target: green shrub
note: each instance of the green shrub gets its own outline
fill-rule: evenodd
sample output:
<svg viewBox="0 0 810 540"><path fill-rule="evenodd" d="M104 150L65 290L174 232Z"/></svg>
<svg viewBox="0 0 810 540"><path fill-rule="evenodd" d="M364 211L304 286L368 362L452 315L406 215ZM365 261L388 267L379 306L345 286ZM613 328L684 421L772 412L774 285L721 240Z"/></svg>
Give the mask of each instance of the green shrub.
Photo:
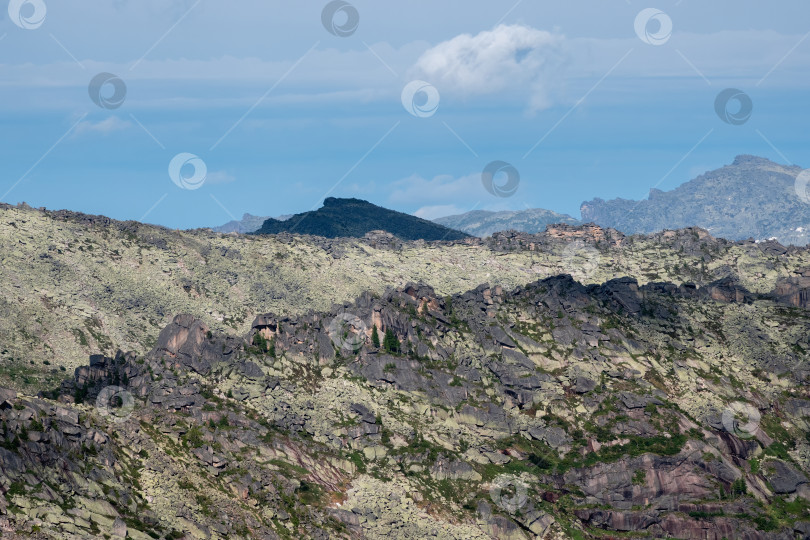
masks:
<svg viewBox="0 0 810 540"><path fill-rule="evenodd" d="M185 443L192 448L197 448L201 447L204 443L202 437L202 431L199 426L194 426L181 438Z"/></svg>
<svg viewBox="0 0 810 540"><path fill-rule="evenodd" d="M261 333L262 332L257 332L253 338L253 345L259 348L263 352L267 352L268 348L268 342Z"/></svg>
<svg viewBox="0 0 810 540"><path fill-rule="evenodd" d="M530 454L528 457L529 462L538 468L544 470L552 468L553 463L544 457L540 455L534 454Z"/></svg>
<svg viewBox="0 0 810 540"><path fill-rule="evenodd" d="M184 478L184 479L179 480L177 485L180 489L189 490L194 490L196 489L193 483L189 481L190 480Z"/></svg>
<svg viewBox="0 0 810 540"><path fill-rule="evenodd" d="M367 471L366 465L360 452L355 451L348 454L348 459L354 464L356 468L359 473L363 474Z"/></svg>
<svg viewBox="0 0 810 540"><path fill-rule="evenodd" d="M10 500L13 496L18 495L24 495L27 493L26 484L21 481L16 481L11 483L6 493L5 494L6 498Z"/></svg>

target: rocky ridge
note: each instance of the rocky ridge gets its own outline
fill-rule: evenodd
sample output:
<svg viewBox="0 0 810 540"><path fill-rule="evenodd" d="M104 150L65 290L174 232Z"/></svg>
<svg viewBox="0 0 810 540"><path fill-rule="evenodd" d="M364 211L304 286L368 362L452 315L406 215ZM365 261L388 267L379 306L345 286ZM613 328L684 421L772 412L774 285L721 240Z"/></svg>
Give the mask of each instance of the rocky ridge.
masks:
<svg viewBox="0 0 810 540"><path fill-rule="evenodd" d="M64 211L48 211L0 205L0 381L0 385L35 393L41 388L58 384L65 373L81 365L90 354L114 355L119 348L143 355L154 347L156 337L176 313L193 313L216 331L246 333L256 313L266 311L299 315L309 309L328 310L332 304L349 301L368 289L381 295L387 286L403 286L409 282L430 283L441 296L467 291L486 281L508 290L540 278L566 273L589 285L625 276L634 276L642 284L657 281L704 284L731 276L751 291L768 294L779 284L785 295L796 295L810 263L810 252L804 248L786 248L774 242L732 242L713 238L700 228L664 232L646 236L630 236L593 226L554 226L542 234L499 233L485 240L469 239L453 242L404 242L386 233L373 233L359 239L332 239L284 234L265 237L221 235L206 231L180 231ZM807 302L801 295L793 298L797 306Z"/></svg>
<svg viewBox="0 0 810 540"><path fill-rule="evenodd" d="M430 286L413 283L378 294L369 292L329 310L259 315L242 336L216 330L191 315L178 315L160 333L151 352L94 356L56 389L30 398L9 390L0 391L3 443L0 452L0 498L6 533L65 538L105 535L138 538L593 538L626 533L644 537L781 539L810 537L810 474L809 316L803 305L803 276L789 278L767 293L748 290L739 279L725 278L702 285L639 281L629 276L586 286L563 274L511 289L489 284L456 295L440 295ZM629 241L608 232L600 243ZM682 239L684 254L700 246Z"/></svg>

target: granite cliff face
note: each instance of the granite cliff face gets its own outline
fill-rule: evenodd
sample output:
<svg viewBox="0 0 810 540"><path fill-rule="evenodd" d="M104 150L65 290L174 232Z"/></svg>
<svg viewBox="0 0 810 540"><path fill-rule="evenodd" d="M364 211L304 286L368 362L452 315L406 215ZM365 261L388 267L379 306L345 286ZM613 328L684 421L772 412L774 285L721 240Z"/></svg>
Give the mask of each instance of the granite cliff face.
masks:
<svg viewBox="0 0 810 540"><path fill-rule="evenodd" d="M653 188L647 200L638 201L619 199L609 200L595 199L581 204L582 221L592 221L604 227L612 227L627 233L652 233L664 230L695 226L702 227L715 236L735 240L747 239L764 240L774 238L783 244L806 245L810 240L810 205L796 194L795 181L802 169L796 166L784 166L763 158L744 155L736 158L732 164L704 174L667 193Z"/></svg>

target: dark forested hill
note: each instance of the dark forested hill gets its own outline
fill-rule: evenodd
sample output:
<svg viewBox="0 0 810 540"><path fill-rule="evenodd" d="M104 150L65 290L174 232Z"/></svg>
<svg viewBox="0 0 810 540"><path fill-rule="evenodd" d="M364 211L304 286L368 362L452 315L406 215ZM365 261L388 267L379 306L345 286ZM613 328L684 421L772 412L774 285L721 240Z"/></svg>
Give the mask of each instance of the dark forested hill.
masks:
<svg viewBox="0 0 810 540"><path fill-rule="evenodd" d="M359 199L349 199L327 198L320 209L295 215L286 221L268 219L255 234L275 234L286 232L334 238L343 237L363 237L366 233L376 230L384 230L404 240L425 240L429 241L448 240L461 240L469 235L411 215L387 209Z"/></svg>

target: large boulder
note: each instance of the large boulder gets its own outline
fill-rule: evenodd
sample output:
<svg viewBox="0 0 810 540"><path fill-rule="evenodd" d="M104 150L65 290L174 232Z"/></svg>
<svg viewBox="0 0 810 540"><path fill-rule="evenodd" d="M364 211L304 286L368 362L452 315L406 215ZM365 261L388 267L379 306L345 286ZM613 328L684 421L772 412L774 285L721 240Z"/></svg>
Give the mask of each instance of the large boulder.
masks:
<svg viewBox="0 0 810 540"><path fill-rule="evenodd" d="M800 485L809 483L807 477L788 464L781 461L776 460L767 462L763 466L764 473L775 493L782 494L787 494L796 492Z"/></svg>
<svg viewBox="0 0 810 540"><path fill-rule="evenodd" d="M5 388L0 388L0 409L6 409L12 407L17 397L17 392L13 390Z"/></svg>
<svg viewBox="0 0 810 540"><path fill-rule="evenodd" d="M209 329L204 323L187 314L182 314L175 317L172 323L162 330L158 338L157 351L174 359L179 363L188 367L201 374L207 374L210 370L213 362L221 355L222 351L213 350L206 346Z"/></svg>

